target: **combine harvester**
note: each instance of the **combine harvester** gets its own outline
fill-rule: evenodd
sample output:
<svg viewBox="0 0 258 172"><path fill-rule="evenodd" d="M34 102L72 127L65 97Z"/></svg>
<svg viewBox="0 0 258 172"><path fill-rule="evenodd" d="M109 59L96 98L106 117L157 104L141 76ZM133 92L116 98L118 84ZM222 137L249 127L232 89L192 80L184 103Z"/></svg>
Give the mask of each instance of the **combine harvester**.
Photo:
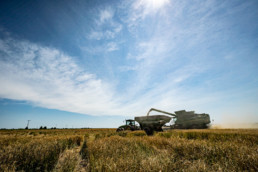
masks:
<svg viewBox="0 0 258 172"><path fill-rule="evenodd" d="M122 131L127 129L133 128L133 130L137 130L138 129L135 125L135 121L137 121L140 125L140 129L145 131L147 135L153 135L154 131L163 131L162 127L164 127L164 125L172 120L174 121L174 124L167 127L169 129L201 129L208 128L208 124L210 124L210 117L209 115L204 113L200 114L197 114L193 111L187 111L183 110L179 111L175 111L175 114L156 109L152 108L148 111L147 116L145 116L135 117L135 119L129 121L133 121L134 126L127 127L129 126L125 125L121 126L116 130L118 131ZM169 115L170 116L162 115L149 115L151 111L154 111L162 113Z"/></svg>

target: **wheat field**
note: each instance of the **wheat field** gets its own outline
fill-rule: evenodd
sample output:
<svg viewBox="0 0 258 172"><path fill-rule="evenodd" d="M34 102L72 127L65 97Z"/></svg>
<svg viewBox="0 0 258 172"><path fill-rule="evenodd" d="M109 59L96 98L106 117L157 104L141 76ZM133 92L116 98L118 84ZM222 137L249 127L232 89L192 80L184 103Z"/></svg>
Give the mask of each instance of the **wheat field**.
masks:
<svg viewBox="0 0 258 172"><path fill-rule="evenodd" d="M55 130L0 130L0 171L118 171L201 171L258 171L258 129L217 129L195 130L174 130L156 133L152 136L148 136L142 131L127 131L117 133L115 129L57 129Z"/></svg>

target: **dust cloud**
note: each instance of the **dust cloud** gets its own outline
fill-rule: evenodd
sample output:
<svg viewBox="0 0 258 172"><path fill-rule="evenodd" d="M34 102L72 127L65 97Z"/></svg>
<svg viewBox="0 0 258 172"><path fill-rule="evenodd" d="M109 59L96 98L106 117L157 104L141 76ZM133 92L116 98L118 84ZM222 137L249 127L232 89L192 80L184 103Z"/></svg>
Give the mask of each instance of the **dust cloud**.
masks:
<svg viewBox="0 0 258 172"><path fill-rule="evenodd" d="M258 128L258 123L223 123L221 124L214 124L209 127L212 129L248 129L252 128L250 129L254 128L252 129Z"/></svg>

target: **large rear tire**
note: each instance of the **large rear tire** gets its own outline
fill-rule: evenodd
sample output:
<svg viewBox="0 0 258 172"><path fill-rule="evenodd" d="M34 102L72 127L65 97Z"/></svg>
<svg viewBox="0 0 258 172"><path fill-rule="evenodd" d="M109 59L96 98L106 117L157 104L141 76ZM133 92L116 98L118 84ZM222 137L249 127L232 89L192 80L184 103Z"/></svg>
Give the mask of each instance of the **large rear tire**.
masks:
<svg viewBox="0 0 258 172"><path fill-rule="evenodd" d="M152 134L154 133L153 129L149 128L150 127L145 127L144 130L148 136L154 135Z"/></svg>

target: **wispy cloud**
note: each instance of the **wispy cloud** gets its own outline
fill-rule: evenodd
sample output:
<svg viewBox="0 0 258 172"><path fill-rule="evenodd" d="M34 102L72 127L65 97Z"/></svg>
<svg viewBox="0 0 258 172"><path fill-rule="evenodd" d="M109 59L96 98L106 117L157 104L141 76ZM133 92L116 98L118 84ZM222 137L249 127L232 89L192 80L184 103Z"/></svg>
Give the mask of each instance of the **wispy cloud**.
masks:
<svg viewBox="0 0 258 172"><path fill-rule="evenodd" d="M114 15L114 11L109 7L110 8L105 8L104 10L100 10L100 12L99 19L95 22L100 25L101 25L106 22L109 22L111 19L112 21L112 19Z"/></svg>
<svg viewBox="0 0 258 172"><path fill-rule="evenodd" d="M25 41L19 41L10 39L0 41L1 58L0 63L0 96L6 98L20 100L26 100L36 105L44 107L64 110L74 112L89 114L113 114L111 109L113 109L116 104L115 99L112 98L113 94L108 83L105 83L94 75L83 70L75 63L71 57L55 49L41 46Z"/></svg>
<svg viewBox="0 0 258 172"><path fill-rule="evenodd" d="M118 50L118 46L115 42L111 42L107 44L107 51L113 51Z"/></svg>
<svg viewBox="0 0 258 172"><path fill-rule="evenodd" d="M107 7L103 9L100 9L99 11L99 15L96 19L95 17L95 23L93 24L92 31L88 34L87 38L90 39L100 40L103 39L107 39L109 40L114 38L122 29L122 25L117 22L113 19L114 15L114 11L111 7ZM104 28L106 29L103 29Z"/></svg>
<svg viewBox="0 0 258 172"><path fill-rule="evenodd" d="M142 23L146 23L143 21L147 18L149 18L157 16L166 16L166 13L169 12L169 11L167 7L171 6L171 2L168 0L157 0L159 1L153 0L139 0L135 1L127 1L122 4L124 5L121 5L121 8L123 12L125 17L120 19L126 23L129 30L129 31L133 33L135 29L140 28L139 24L140 26ZM153 29L150 27L148 27L149 30ZM159 20L157 17L155 20Z"/></svg>
<svg viewBox="0 0 258 172"><path fill-rule="evenodd" d="M132 5L133 10L136 12L135 17L138 18L144 19L147 15L152 15L160 11L164 10L164 7L168 5L169 5L170 1L168 0L157 0L159 1L153 0L137 0L139 1L135 1ZM135 18L134 19L135 21Z"/></svg>
<svg viewBox="0 0 258 172"><path fill-rule="evenodd" d="M83 46L81 48L80 46L81 50L94 55L94 54L105 53L111 52L114 51L119 50L119 42L108 42L107 44L95 46Z"/></svg>
<svg viewBox="0 0 258 172"><path fill-rule="evenodd" d="M216 1L200 1L190 4L183 1L153 0L139 0L137 1L122 1L119 6L102 6L96 9L97 13L91 16L93 22L87 26L86 35L78 45L82 51L83 57L76 57L78 63L70 56L64 53L60 49L48 47L26 41L7 39L0 41L1 58L0 63L0 97L22 100L26 100L39 106L95 115L110 115L142 115L151 107L155 107L170 111L182 109L193 110L204 112L219 113L217 106L221 108L233 100L240 99L247 102L251 100L247 97L256 92L257 79L256 58L256 50L249 51L256 43L243 38L239 39L239 32L246 27L237 28L238 24L245 20L231 20L236 16L242 16L245 12L239 12L243 7L233 7L230 3L230 13L225 7L227 3L216 3ZM244 43L250 43L243 48ZM249 89L250 93L244 92Z"/></svg>
<svg viewBox="0 0 258 172"><path fill-rule="evenodd" d="M73 58L59 51L59 50L38 45L27 41L22 41L11 39L6 40L0 40L0 49L2 57L0 61L0 97L18 100L25 100L37 106L87 114L98 115L114 115L129 114L133 113L138 115L145 112L149 107L160 104L160 107L171 105L171 99L167 97L175 94L175 92L167 93L165 98L164 91L168 91L168 85L156 84L156 87L147 92L137 96L135 100L131 100L132 95L124 95L124 93L117 92L112 84L112 80L108 83L99 79L93 73L89 73L77 65L73 60ZM166 104L160 103L166 101Z"/></svg>
<svg viewBox="0 0 258 172"><path fill-rule="evenodd" d="M88 36L89 39L101 40L103 38L104 34L101 32L96 31L92 31Z"/></svg>

